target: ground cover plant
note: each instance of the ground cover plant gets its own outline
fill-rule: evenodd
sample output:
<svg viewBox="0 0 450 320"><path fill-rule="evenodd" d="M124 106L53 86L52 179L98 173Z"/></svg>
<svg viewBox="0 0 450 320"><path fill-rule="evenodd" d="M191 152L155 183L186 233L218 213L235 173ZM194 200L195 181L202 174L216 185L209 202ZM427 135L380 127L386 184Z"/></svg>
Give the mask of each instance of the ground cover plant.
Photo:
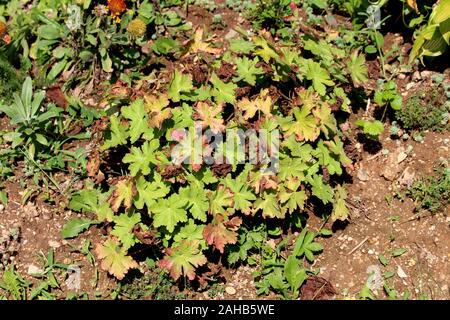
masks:
<svg viewBox="0 0 450 320"><path fill-rule="evenodd" d="M429 247L420 246L416 255L403 247L413 244L394 234L400 229L410 232L405 224L427 215L441 238L436 257L446 250L448 235L449 80L448 59L450 1L382 1L375 5L366 1L317 0L295 1L57 0L0 0L0 260L0 299L188 299L228 297L294 299L449 298L444 278L434 279L449 262L444 258L428 259ZM382 216L375 235L390 239L387 246L364 237L344 254L343 236L362 227L375 228L369 210L386 215L392 208L411 213L411 217ZM358 258L361 265L349 274L329 271L339 267L331 257L363 255L367 245L393 249L376 255L375 261ZM405 272L401 265L407 256L415 265L427 264L427 273L421 267L404 288ZM433 280L437 287L426 293L424 282ZM440 156L431 160L430 149ZM390 271L394 261L399 268Z"/></svg>

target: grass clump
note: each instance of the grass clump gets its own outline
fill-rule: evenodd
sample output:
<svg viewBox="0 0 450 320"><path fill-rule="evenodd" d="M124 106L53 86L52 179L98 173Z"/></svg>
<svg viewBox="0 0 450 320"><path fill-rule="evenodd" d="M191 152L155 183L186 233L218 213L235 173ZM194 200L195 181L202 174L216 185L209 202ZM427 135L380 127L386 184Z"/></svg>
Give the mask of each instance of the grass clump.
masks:
<svg viewBox="0 0 450 320"><path fill-rule="evenodd" d="M11 100L13 97L13 93L17 92L21 88L23 80L19 74L14 67L10 64L8 60L0 54L0 103L4 103Z"/></svg>
<svg viewBox="0 0 450 320"><path fill-rule="evenodd" d="M403 108L397 111L396 114L397 119L401 122L404 128L410 130L423 131L427 130L440 131L448 127L449 118L448 117L450 109L449 104L441 87L436 87L429 91L423 89L416 92L408 99Z"/></svg>
<svg viewBox="0 0 450 320"><path fill-rule="evenodd" d="M450 167L446 166L441 166L436 169L436 173L434 176L424 177L413 184L408 190L408 194L416 203L416 211L427 210L434 213L444 209L450 204Z"/></svg>

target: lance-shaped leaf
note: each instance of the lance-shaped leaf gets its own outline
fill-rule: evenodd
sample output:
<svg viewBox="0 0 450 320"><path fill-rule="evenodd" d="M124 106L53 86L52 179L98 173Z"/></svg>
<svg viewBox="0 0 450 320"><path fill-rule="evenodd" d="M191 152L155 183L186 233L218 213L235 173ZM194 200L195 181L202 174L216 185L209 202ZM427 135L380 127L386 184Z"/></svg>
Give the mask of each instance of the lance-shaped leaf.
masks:
<svg viewBox="0 0 450 320"><path fill-rule="evenodd" d="M225 130L225 126L223 123L223 119L221 118L221 114L223 110L223 105L210 106L208 103L199 101L196 105L195 109L197 118L202 121L202 129L210 128L213 133L217 133L221 132Z"/></svg>
<svg viewBox="0 0 450 320"><path fill-rule="evenodd" d="M177 281L181 275L186 276L190 280L195 280L195 269L200 266L205 264L207 261L206 257L204 256L199 248L199 241L195 240L190 241L188 240L184 240L179 244L174 247L166 249L166 254L163 259L159 261L159 266L169 271L172 278Z"/></svg>
<svg viewBox="0 0 450 320"><path fill-rule="evenodd" d="M158 162L155 156L156 151L159 146L159 140L153 139L154 140L144 142L141 148L133 147L131 148L131 152L125 155L123 159L123 163L129 163L130 174L134 177L140 172L144 175L148 175L150 173L152 164L157 164Z"/></svg>
<svg viewBox="0 0 450 320"><path fill-rule="evenodd" d="M238 217L234 217L230 220L225 220L229 218L221 214L215 214L212 222L205 227L203 233L205 239L208 245L212 245L218 250L222 253L224 253L224 249L226 244L235 244L237 241L237 237L238 235L236 231L241 224L242 223L242 219Z"/></svg>
<svg viewBox="0 0 450 320"><path fill-rule="evenodd" d="M176 225L180 222L187 222L187 213L185 207L187 203L186 200L181 197L177 194L173 194L167 199L162 199L158 200L156 204L152 207L153 217L154 219L153 224L156 228L163 226L170 232L174 231Z"/></svg>
<svg viewBox="0 0 450 320"><path fill-rule="evenodd" d="M138 268L138 264L129 256L127 256L127 250L119 244L116 240L112 239L108 239L102 244L97 244L95 251L99 259L102 260L101 264L101 268L106 271L115 276L119 280L123 279L128 270L134 268Z"/></svg>
<svg viewBox="0 0 450 320"><path fill-rule="evenodd" d="M169 119L172 115L171 108L169 108L169 100L167 94L162 94L158 96L154 95L146 96L144 97L145 103L145 112L149 113L149 117L148 124L153 128L160 128L165 120Z"/></svg>
<svg viewBox="0 0 450 320"><path fill-rule="evenodd" d="M134 189L132 179L125 177L120 180L113 186L114 190L109 199L109 201L111 204L111 208L116 212L118 211L122 204L127 211L131 206L134 195Z"/></svg>

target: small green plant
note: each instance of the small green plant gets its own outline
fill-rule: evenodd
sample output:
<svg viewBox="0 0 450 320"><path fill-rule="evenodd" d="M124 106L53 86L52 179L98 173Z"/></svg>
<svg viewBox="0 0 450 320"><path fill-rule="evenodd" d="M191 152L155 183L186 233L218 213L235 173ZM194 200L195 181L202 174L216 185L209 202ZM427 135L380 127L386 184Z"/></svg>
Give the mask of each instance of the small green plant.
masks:
<svg viewBox="0 0 450 320"><path fill-rule="evenodd" d="M41 107L45 96L45 92L41 90L36 92L33 95L33 87L31 78L28 76L22 86L21 96L14 94L14 102L10 105L0 105L0 111L6 114L11 119L11 123L18 125L18 126L15 132L9 136L11 138L13 147L14 147L24 144L28 146L32 146L35 150L37 144L48 146L50 141L46 138L45 129L49 127L50 119L58 117L62 109L51 104L45 111Z"/></svg>
<svg viewBox="0 0 450 320"><path fill-rule="evenodd" d="M397 92L397 87L394 81L390 80L381 84L375 92L374 98L374 102L377 103L380 107L384 107L389 106L394 110L400 110L402 107L402 97Z"/></svg>
<svg viewBox="0 0 450 320"><path fill-rule="evenodd" d="M410 96L402 109L396 112L396 117L405 129L421 131L428 130L442 130L448 127L449 119L450 105L443 93L440 87L433 87L432 90L420 90Z"/></svg>
<svg viewBox="0 0 450 320"><path fill-rule="evenodd" d="M140 299L165 300L181 300L186 298L185 294L181 292L174 292L174 283L165 270L160 269L155 266L154 262L152 262L153 267L151 268L143 274L137 274L135 275L131 274L117 284L118 285L112 296L115 299L129 299L133 300Z"/></svg>
<svg viewBox="0 0 450 320"><path fill-rule="evenodd" d="M255 284L258 294L267 294L272 290L280 294L286 299L297 299L300 293L299 289L306 280L311 272L304 265L306 261L313 263L315 259L315 254L323 250L322 244L315 242L316 234L304 228L297 238L291 253L286 252L286 248L292 238L288 237L284 239L274 248L267 244L262 246L261 259L260 263L261 269L255 272L254 276L257 281Z"/></svg>
<svg viewBox="0 0 450 320"><path fill-rule="evenodd" d="M20 73L16 70L2 54L0 54L0 104L5 103L13 98L14 93L20 90L22 81Z"/></svg>
<svg viewBox="0 0 450 320"><path fill-rule="evenodd" d="M382 122L377 120L372 121L360 119L355 122L356 125L362 129L364 134L369 138L373 140L378 140L380 135L384 132L384 126Z"/></svg>
<svg viewBox="0 0 450 320"><path fill-rule="evenodd" d="M434 171L436 171L435 176L425 177L414 183L408 190L408 195L416 202L416 211L427 210L434 213L444 209L450 204L450 168L441 166Z"/></svg>
<svg viewBox="0 0 450 320"><path fill-rule="evenodd" d="M28 289L32 284L22 278L18 272L11 266L6 269L3 273L3 275L0 281L0 290L4 290L6 298L17 300L24 300L28 298Z"/></svg>

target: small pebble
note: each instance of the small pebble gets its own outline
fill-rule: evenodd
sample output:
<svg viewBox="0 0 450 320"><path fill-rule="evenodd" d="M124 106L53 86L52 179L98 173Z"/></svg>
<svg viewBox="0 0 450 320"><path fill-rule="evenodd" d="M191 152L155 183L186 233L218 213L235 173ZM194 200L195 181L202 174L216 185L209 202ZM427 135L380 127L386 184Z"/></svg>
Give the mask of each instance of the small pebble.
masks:
<svg viewBox="0 0 450 320"><path fill-rule="evenodd" d="M225 290L227 294L232 295L236 294L236 289L232 287L229 287L229 286L225 288Z"/></svg>

